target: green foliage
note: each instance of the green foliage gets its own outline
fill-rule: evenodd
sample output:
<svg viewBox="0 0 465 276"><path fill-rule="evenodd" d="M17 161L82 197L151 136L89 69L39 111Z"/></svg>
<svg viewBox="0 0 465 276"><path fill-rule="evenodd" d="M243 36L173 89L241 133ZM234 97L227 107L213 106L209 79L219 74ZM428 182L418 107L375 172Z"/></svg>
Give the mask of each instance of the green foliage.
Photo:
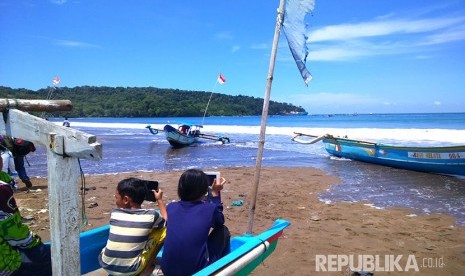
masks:
<svg viewBox="0 0 465 276"><path fill-rule="evenodd" d="M152 87L104 87L82 86L72 88L62 87L55 89L52 94L52 99L64 99L71 100L74 109L70 112L58 112L49 116L85 117L202 117L211 92L197 91L187 91L175 89L163 89ZM214 93L208 109L207 116L238 116L261 115L264 99L247 96L232 96ZM8 87L0 86L0 98L19 99L46 99L51 88L35 91L24 89L13 89ZM270 101L269 110L269 115L285 114L291 111L304 112L303 108L287 103L281 103Z"/></svg>

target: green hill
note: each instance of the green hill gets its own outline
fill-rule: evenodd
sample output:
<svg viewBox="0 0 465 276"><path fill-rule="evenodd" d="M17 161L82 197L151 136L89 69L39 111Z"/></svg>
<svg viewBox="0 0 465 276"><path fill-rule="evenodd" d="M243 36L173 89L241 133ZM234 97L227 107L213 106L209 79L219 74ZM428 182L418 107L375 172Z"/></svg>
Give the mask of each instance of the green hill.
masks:
<svg viewBox="0 0 465 276"><path fill-rule="evenodd" d="M59 112L50 114L50 116L89 117L202 117L211 92L199 91L187 91L175 89L169 89L150 87L107 87L81 86L72 88L60 87L54 90L52 94L52 99L70 99L74 107L71 112ZM237 116L262 115L263 99L243 95L236 96L214 93L209 106L207 116ZM50 89L42 89L35 91L24 89L16 89L0 86L0 98L33 99L46 99ZM293 111L302 112L306 111L301 107L297 107L291 104L270 101L269 115L285 114Z"/></svg>

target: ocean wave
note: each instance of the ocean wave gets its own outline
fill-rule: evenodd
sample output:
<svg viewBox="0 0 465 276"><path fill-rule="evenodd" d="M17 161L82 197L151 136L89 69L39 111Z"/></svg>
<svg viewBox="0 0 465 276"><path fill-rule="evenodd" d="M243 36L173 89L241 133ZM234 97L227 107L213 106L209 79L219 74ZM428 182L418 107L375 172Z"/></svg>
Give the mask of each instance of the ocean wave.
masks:
<svg viewBox="0 0 465 276"><path fill-rule="evenodd" d="M284 127L268 126L266 129L266 135L281 135L293 137L295 132L310 134L318 136L328 134L354 139L367 140L375 142L380 142L388 144L402 144L407 141L411 146L419 145L443 145L447 143L456 145L465 144L465 130L449 129L393 128L333 128L329 127L325 128L317 127L308 128L304 127ZM82 128L94 130L96 135L100 134L100 130L110 129L119 130L114 132L114 135L131 135L135 133L145 132L147 124L133 123L108 123L86 122L75 122L72 126L76 128ZM202 132L217 135L231 136L233 134L238 134L259 135L260 131L260 126L222 125L209 125L203 127ZM155 124L151 127L161 129L165 124ZM104 133L110 135L112 133Z"/></svg>

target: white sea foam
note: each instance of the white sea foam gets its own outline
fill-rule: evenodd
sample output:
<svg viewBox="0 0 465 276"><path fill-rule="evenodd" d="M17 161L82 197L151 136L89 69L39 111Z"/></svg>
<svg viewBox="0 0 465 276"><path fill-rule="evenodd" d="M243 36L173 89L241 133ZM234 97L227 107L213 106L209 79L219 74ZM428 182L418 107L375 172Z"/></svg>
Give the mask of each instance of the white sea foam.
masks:
<svg viewBox="0 0 465 276"><path fill-rule="evenodd" d="M306 133L319 136L320 135L329 134L337 136L346 136L349 138L388 143L402 143L406 141L413 141L415 144L432 145L440 143L465 144L465 130L447 129L404 129L400 128L396 129L370 128L316 128L294 127L282 127L268 126L266 130L267 135L285 135L290 137L294 136L294 132ZM244 134L259 135L260 131L260 126L219 125L205 125L202 131L206 133L219 134ZM73 122L73 127L107 128L116 129L136 129L145 130L147 124L135 123L106 123L84 122ZM152 128L162 129L165 124L152 124ZM58 121L57 124L62 124Z"/></svg>

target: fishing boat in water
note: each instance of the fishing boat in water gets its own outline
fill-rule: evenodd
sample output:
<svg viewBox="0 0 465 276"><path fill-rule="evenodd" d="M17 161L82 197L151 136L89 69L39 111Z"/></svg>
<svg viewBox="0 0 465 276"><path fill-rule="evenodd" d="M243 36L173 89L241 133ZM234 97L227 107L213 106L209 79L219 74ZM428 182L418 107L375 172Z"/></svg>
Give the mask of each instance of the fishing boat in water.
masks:
<svg viewBox="0 0 465 276"><path fill-rule="evenodd" d="M287 220L277 219L270 228L255 236L246 234L242 236L232 237L230 244L230 253L193 275L248 275L274 251L277 245L278 240L282 235L284 229L291 225ZM81 233L80 238L81 274L95 275L95 271L101 271L98 261L98 256L105 246L108 239L109 231L109 224L101 227L97 228ZM162 250L156 257L161 258Z"/></svg>
<svg viewBox="0 0 465 276"><path fill-rule="evenodd" d="M453 146L428 147L397 146L384 144L333 136L328 134L321 136L312 135L301 133L294 133L297 135L292 138L293 141L304 144L313 144L319 141L323 141L326 151L330 154L337 157L344 158L392 167L416 171L452 175L458 175L465 176L465 145ZM308 137L313 140L305 140L298 137Z"/></svg>
<svg viewBox="0 0 465 276"><path fill-rule="evenodd" d="M221 143L226 144L230 142L230 138L220 135L214 135L201 133L200 129L204 126L188 123L179 123L177 127L169 124L165 125L163 129L152 128L151 125L146 126L152 134L156 135L160 132L164 132L166 139L172 147L178 148L188 146L198 142L199 138L223 142Z"/></svg>

